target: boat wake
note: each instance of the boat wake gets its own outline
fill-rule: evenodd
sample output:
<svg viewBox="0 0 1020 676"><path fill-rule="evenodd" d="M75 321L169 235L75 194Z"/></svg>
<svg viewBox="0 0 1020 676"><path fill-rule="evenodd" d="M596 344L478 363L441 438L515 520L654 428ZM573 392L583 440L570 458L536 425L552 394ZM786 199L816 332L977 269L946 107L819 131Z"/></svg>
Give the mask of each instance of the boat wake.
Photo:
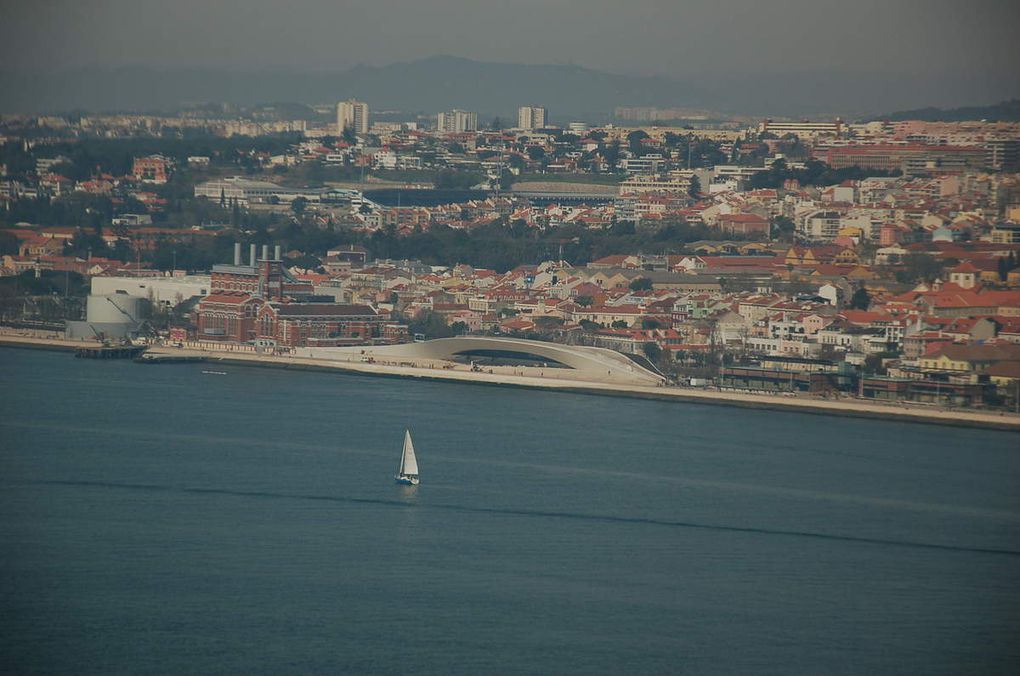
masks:
<svg viewBox="0 0 1020 676"><path fill-rule="evenodd" d="M43 480L6 485L44 485L112 489L199 495L218 495L245 498L297 500L449 511L463 513L492 514L533 518L551 518L622 524L646 525L682 529L694 529L725 532L793 537L875 545L1020 557L1020 550L920 542L817 532L680 521L645 517L636 517L508 508L494 508L442 503L409 502L405 500L236 490L220 488L185 487L168 485L120 483L95 481Z"/></svg>

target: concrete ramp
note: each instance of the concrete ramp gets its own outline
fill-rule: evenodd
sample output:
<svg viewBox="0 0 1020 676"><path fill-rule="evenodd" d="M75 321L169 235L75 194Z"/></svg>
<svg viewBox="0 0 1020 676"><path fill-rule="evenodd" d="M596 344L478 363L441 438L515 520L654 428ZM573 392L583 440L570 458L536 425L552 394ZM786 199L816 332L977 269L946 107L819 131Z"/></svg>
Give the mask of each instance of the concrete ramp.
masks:
<svg viewBox="0 0 1020 676"><path fill-rule="evenodd" d="M327 348L305 348L298 351L298 355L319 359L346 361L370 359L389 362L398 362L404 365L434 367L438 364L453 364L458 356L464 357L476 352L519 353L540 361L555 362L562 367L545 369L545 374L579 381L641 385L657 385L662 380L660 376L641 366L620 353L604 348L565 345L540 341L482 336L463 336L390 346ZM535 376L541 369L536 366L523 366L514 368L523 375Z"/></svg>

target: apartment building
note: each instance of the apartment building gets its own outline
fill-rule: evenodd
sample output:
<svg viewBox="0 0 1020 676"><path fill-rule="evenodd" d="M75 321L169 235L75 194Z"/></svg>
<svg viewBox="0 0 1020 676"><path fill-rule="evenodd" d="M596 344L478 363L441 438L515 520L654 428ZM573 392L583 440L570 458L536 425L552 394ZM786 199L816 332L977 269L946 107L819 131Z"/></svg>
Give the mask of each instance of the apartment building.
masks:
<svg viewBox="0 0 1020 676"><path fill-rule="evenodd" d="M478 130L477 116L476 112L463 111L455 109L450 111L440 112L437 116L437 130L441 133L462 133L474 131Z"/></svg>
<svg viewBox="0 0 1020 676"><path fill-rule="evenodd" d="M523 106L518 109L518 119L517 128L524 130L530 130L544 128L547 123L547 111L545 107L531 106Z"/></svg>
<svg viewBox="0 0 1020 676"><path fill-rule="evenodd" d="M857 166L863 169L875 169L887 171L899 170L908 175L922 175L934 173L958 173L983 167L986 161L986 149L981 146L960 146L909 144L876 144L872 145L853 145L830 147L825 153L823 158L832 168L839 169Z"/></svg>
<svg viewBox="0 0 1020 676"><path fill-rule="evenodd" d="M1015 171L1020 169L1020 138L992 138L985 141L986 159L986 166L991 169L1001 171Z"/></svg>
<svg viewBox="0 0 1020 676"><path fill-rule="evenodd" d="M670 194L687 194L690 189L693 172L688 170L679 170L670 173L669 177L663 178L648 175L642 176L632 176L620 184L620 195L625 196L653 192L658 192Z"/></svg>
<svg viewBox="0 0 1020 676"><path fill-rule="evenodd" d="M337 104L337 134L341 135L346 128L351 128L357 134L367 134L369 127L369 109L367 103L351 99Z"/></svg>
<svg viewBox="0 0 1020 676"><path fill-rule="evenodd" d="M781 138L789 133L803 139L815 138L821 136L829 136L840 137L845 133L846 127L838 117L834 122L811 122L807 121L793 122L778 122L770 120L763 120L758 127L758 133L769 133Z"/></svg>

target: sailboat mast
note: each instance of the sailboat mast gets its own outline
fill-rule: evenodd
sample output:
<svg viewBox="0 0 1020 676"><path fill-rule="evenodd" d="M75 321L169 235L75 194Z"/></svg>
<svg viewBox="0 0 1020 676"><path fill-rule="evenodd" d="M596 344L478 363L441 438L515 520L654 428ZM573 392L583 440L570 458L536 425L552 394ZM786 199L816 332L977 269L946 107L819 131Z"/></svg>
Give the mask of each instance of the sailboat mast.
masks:
<svg viewBox="0 0 1020 676"><path fill-rule="evenodd" d="M407 432L405 429L405 437L402 449L398 474L403 476L406 459L407 443Z"/></svg>

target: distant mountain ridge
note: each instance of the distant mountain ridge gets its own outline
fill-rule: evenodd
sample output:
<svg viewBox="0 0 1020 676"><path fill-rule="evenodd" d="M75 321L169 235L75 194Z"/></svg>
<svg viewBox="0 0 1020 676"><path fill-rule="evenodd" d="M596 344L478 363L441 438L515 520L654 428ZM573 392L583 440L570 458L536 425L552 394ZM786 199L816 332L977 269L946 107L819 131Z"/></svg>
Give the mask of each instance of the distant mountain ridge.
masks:
<svg viewBox="0 0 1020 676"><path fill-rule="evenodd" d="M575 119L599 122L608 120L614 108L621 106L698 108L746 115L857 119L874 113L877 107L905 107L919 102L944 100L947 83L934 77L926 79L885 73L771 72L723 76L703 74L678 78L616 74L573 65L535 65L483 62L451 56L439 56L380 66L359 65L346 70L326 72L243 71L151 67L93 68L42 74L0 71L0 112L44 112L133 110L168 111L203 102L220 102L248 106L273 100L312 104L355 98L368 102L371 108L431 113L456 108L476 111L482 115L515 116L518 105L541 105L548 108L552 122L562 124Z"/></svg>
<svg viewBox="0 0 1020 676"><path fill-rule="evenodd" d="M440 56L411 62L377 66L358 65L346 71L326 73L248 72L130 67L113 70L87 70L32 77L0 72L0 108L7 111L102 110L170 110L195 102L218 101L248 106L267 101L293 101L307 104L352 98L367 101L372 108L434 113L456 107L486 114L508 115L522 105L543 105L558 114L607 117L616 105L679 105L694 100L692 88L663 78L619 75L568 65L530 65L487 63L454 57Z"/></svg>
<svg viewBox="0 0 1020 676"><path fill-rule="evenodd" d="M947 109L932 107L897 112L882 116L873 118L877 120L900 121L904 120L947 121L983 120L1013 122L1020 121L1020 99L1011 99L987 106L970 106Z"/></svg>

